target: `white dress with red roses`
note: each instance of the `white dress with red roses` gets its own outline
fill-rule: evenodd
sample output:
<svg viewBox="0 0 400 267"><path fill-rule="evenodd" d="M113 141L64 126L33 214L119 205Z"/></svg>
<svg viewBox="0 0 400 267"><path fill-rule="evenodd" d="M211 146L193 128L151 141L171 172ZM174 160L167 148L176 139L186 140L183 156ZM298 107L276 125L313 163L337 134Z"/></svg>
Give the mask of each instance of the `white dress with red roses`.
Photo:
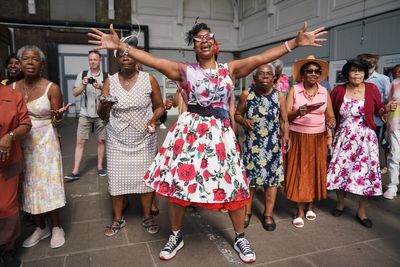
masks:
<svg viewBox="0 0 400 267"><path fill-rule="evenodd" d="M181 202L200 203L207 208L207 204L241 202L245 201L249 198L248 183L240 156L240 151L236 137L231 127L229 118L225 119L217 119L213 116L209 117L203 116L196 113L185 112L180 115L178 120L170 129L163 144L144 178L147 185L155 189L158 194L171 198L171 201ZM228 116L230 98L232 97L233 84L228 73L227 64L218 64L218 71L211 72L201 69L198 64L188 65L184 64L183 69L185 83L181 87L186 89L183 93L189 105L198 103L204 106L210 106Z"/></svg>
<svg viewBox="0 0 400 267"><path fill-rule="evenodd" d="M341 121L334 138L334 146L332 159L329 165L327 180L327 189L330 190L338 189L364 196L377 196L382 195L382 188L379 161L379 152L377 136L373 130L369 128L364 119L364 100L355 100L344 97L344 101L340 109Z"/></svg>

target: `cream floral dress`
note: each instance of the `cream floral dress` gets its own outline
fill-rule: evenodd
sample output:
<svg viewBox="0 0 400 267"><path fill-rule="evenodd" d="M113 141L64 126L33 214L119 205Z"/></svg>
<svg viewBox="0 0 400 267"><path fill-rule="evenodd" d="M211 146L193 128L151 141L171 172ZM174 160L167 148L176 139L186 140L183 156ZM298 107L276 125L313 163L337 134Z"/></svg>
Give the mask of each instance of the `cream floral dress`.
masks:
<svg viewBox="0 0 400 267"><path fill-rule="evenodd" d="M44 94L40 97L27 103L29 116L32 122L32 126L31 130L25 138L22 145L25 160L24 177L22 184L22 200L23 210L32 214L40 214L51 211L64 206L66 202L64 189L61 152L60 145L56 129L52 126L51 119L51 108L48 96L48 91L52 83L49 83Z"/></svg>

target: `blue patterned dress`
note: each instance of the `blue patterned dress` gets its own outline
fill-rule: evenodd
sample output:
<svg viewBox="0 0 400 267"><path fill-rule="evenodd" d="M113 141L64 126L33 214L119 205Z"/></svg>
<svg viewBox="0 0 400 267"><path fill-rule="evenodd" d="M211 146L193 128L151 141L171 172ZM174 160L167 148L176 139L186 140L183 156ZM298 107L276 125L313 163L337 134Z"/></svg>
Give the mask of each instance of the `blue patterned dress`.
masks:
<svg viewBox="0 0 400 267"><path fill-rule="evenodd" d="M245 136L243 152L243 160L250 186L254 187L259 186L278 186L280 181L283 180L283 166L280 131L280 113L279 90L273 90L270 94L265 96L258 94L254 88L250 88L246 103L246 109L245 118L253 121L253 131L245 131Z"/></svg>

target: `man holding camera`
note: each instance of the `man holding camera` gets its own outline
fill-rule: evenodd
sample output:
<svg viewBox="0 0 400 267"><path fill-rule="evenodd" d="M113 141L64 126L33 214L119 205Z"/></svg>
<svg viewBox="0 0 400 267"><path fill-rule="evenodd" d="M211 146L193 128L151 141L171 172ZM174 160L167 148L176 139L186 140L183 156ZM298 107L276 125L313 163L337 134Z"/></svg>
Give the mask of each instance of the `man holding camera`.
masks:
<svg viewBox="0 0 400 267"><path fill-rule="evenodd" d="M73 91L74 96L81 96L80 111L77 132L77 138L75 150L74 166L72 172L64 177L67 180L71 181L79 179L79 172L81 160L82 160L84 147L86 140L88 140L90 131L93 128L97 136L97 154L98 158L97 163L98 176L106 176L106 172L103 167L104 154L105 150L105 123L101 120L97 114L97 107L103 84L108 75L100 70L101 59L101 54L95 50L89 51L88 60L90 69L80 72L77 77Z"/></svg>

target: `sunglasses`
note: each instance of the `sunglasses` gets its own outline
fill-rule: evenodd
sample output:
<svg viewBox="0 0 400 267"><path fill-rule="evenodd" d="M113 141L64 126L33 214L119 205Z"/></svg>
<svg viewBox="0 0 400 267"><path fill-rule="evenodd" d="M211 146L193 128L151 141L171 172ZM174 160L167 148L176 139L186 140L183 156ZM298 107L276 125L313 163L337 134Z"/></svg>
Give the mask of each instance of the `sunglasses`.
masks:
<svg viewBox="0 0 400 267"><path fill-rule="evenodd" d="M322 74L322 70L318 69L307 69L306 68L305 73L310 74L314 74L312 73L317 74L319 75Z"/></svg>
<svg viewBox="0 0 400 267"><path fill-rule="evenodd" d="M204 41L202 40L208 41L212 39L213 39L214 35L214 33L206 33L208 34L201 35L197 35L193 36L193 40L200 42Z"/></svg>

